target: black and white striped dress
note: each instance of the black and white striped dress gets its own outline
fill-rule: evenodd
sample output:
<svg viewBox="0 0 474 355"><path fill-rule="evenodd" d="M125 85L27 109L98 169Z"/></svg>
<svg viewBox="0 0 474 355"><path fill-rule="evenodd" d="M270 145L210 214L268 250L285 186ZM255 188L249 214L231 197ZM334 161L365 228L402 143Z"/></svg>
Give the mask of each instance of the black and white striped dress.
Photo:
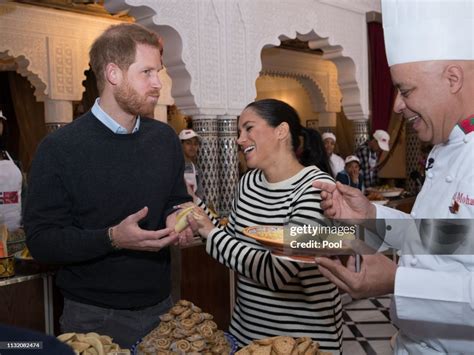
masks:
<svg viewBox="0 0 474 355"><path fill-rule="evenodd" d="M342 339L342 307L338 289L322 275L314 264L298 263L277 258L255 241L242 234L244 227L258 225L282 225L295 218L309 218L322 216L320 192L310 185L316 179L334 181L329 175L312 166L305 168L293 177L279 183L268 183L261 170L253 170L244 175L239 183L228 225L224 230L216 228L210 233L207 242L207 252L218 261L237 272L238 276L236 302L229 331L237 338L240 346L248 344L251 340L278 335L287 335L295 337L308 336L319 342L322 350L331 351L335 354L340 354Z"/></svg>

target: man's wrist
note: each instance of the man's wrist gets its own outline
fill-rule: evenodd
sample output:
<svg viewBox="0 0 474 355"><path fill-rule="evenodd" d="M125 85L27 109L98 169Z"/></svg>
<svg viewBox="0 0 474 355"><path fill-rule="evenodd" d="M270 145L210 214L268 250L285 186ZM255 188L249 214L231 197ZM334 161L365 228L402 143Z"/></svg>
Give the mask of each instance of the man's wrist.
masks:
<svg viewBox="0 0 474 355"><path fill-rule="evenodd" d="M120 248L116 243L115 239L114 238L114 227L109 227L107 230L107 234L110 244L111 245L113 249L120 249Z"/></svg>

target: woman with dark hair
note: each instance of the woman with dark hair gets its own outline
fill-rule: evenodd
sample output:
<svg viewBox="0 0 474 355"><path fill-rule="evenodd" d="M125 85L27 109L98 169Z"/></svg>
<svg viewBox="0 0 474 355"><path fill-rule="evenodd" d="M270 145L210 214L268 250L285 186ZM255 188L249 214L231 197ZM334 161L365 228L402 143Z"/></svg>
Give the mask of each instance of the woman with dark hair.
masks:
<svg viewBox="0 0 474 355"><path fill-rule="evenodd" d="M237 273L237 296L229 332L238 339L240 347L253 340L276 335L286 335L295 337L308 336L320 343L320 349L337 354L341 353L342 335L342 322L341 301L337 287L321 275L316 264L291 261L274 256L253 239L247 237L242 233L245 227L257 225L284 225L295 219L323 218L320 206L320 191L312 187L312 180L334 181L331 176L315 165L326 161L325 169L329 169L320 137L301 126L298 115L292 107L279 100L267 99L251 103L243 111L238 121L239 136L237 141L244 154L248 167L252 169L241 178L227 226L223 229L216 227L203 210L197 208L195 222L202 237L207 239L207 251L211 256ZM302 138L302 152L299 161L296 154Z"/></svg>

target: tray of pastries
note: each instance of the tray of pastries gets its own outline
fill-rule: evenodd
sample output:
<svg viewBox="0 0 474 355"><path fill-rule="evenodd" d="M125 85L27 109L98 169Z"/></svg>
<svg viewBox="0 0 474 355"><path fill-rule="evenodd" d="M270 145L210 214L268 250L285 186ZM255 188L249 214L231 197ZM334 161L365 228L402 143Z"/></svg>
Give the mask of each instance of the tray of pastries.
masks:
<svg viewBox="0 0 474 355"><path fill-rule="evenodd" d="M129 349L121 349L119 345L113 342L111 337L104 335L100 335L94 332L86 333L71 333L63 333L57 337L58 339L71 347L77 355L130 355L131 353Z"/></svg>
<svg viewBox="0 0 474 355"><path fill-rule="evenodd" d="M191 302L186 300L180 300L171 308L169 312L160 317L160 324L136 344L132 349L132 353L138 355L167 355L196 354L221 355L234 354L237 347L235 340L229 335L218 329L217 325L213 320L213 316L195 305Z"/></svg>
<svg viewBox="0 0 474 355"><path fill-rule="evenodd" d="M237 352L236 355L330 355L330 352L324 352L319 350L319 344L308 337L293 338L288 336L276 336L274 337L261 339L252 341L251 343Z"/></svg>

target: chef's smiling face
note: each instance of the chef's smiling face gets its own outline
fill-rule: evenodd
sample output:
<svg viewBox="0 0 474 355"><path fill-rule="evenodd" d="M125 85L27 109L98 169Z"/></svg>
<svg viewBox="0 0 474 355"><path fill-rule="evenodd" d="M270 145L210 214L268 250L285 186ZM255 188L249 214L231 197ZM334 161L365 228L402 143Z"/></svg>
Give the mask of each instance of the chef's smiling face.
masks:
<svg viewBox="0 0 474 355"><path fill-rule="evenodd" d="M450 81L445 72L445 65L440 61L433 61L431 62L422 62L398 64L391 67L391 73L393 82L398 89L398 93L394 105L394 111L403 115L412 125L418 136L421 141L436 144L447 141L449 135L457 121L456 117L451 110L452 105L449 101L451 97Z"/></svg>
<svg viewBox="0 0 474 355"><path fill-rule="evenodd" d="M275 134L276 128L269 125L266 120L257 115L251 108L247 108L241 114L238 121L238 136L237 143L244 154L248 168L258 168L264 170L266 165L271 163L274 159L277 148L277 141Z"/></svg>

